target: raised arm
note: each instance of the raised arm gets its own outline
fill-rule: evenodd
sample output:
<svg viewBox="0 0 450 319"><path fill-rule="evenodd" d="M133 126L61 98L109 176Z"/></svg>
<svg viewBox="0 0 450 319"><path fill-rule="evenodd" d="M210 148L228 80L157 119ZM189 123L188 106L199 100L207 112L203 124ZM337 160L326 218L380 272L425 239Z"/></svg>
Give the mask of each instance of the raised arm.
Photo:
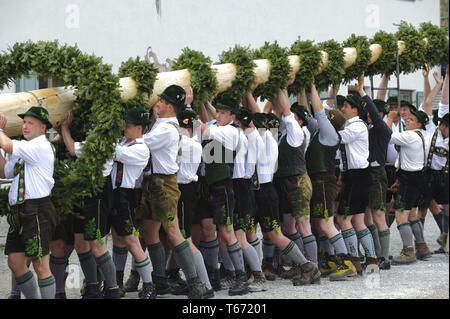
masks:
<svg viewBox="0 0 450 319"><path fill-rule="evenodd" d="M444 80L442 77L440 78L436 71L433 75L435 77L436 83L435 87L429 93L424 100L422 107L423 111L429 116L432 116L432 104L443 84Z"/></svg>
<svg viewBox="0 0 450 319"><path fill-rule="evenodd" d="M1 148L7 153L11 154L13 150L13 143L11 139L7 136L3 130L5 129L7 123L7 119L5 115L1 112L0 113L0 148Z"/></svg>
<svg viewBox="0 0 450 319"><path fill-rule="evenodd" d="M428 63L424 69L422 69L422 74L424 78L424 100L426 100L426 99L430 93L431 92L431 88L428 76L429 76L430 66Z"/></svg>
<svg viewBox="0 0 450 319"><path fill-rule="evenodd" d="M388 85L389 79L389 77L384 74L382 77L382 79L379 85L379 88L386 89ZM384 102L386 97L387 91L387 90L378 90L376 99L383 100Z"/></svg>
<svg viewBox="0 0 450 319"><path fill-rule="evenodd" d="M61 135L63 139L65 145L67 149L71 156L76 156L75 151L75 146L74 148L75 142L71 135L70 128L69 128L72 122L73 118L72 110L71 112L70 110L64 122L61 125Z"/></svg>
<svg viewBox="0 0 450 319"><path fill-rule="evenodd" d="M446 72L446 74L443 86L441 101L441 104L445 105L449 105L449 65L447 65Z"/></svg>
<svg viewBox="0 0 450 319"><path fill-rule="evenodd" d="M251 92L247 92L246 97L246 105L250 110L251 112L255 113L259 113L260 111L259 107L252 93Z"/></svg>

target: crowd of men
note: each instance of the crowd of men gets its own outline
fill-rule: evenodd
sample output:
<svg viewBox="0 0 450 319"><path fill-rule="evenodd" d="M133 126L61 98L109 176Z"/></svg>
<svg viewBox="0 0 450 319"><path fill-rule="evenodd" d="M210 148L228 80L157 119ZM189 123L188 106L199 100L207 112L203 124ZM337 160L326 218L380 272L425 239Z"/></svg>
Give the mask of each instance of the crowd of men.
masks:
<svg viewBox="0 0 450 319"><path fill-rule="evenodd" d="M166 88L153 108L136 107L128 110L125 117L124 137L116 143L114 157L103 165L104 187L75 208L83 218L71 217L56 223L56 212L51 200L55 152L45 134L52 127L47 110L40 106L31 107L26 113L18 114L23 120L23 140L11 140L3 131L8 120L0 112L0 145L6 155L0 155L0 177L12 179L9 196L8 232L5 249L12 275L11 298L64 299L67 261L75 248L85 278L81 296L86 299L117 299L139 289L139 299L153 299L163 294L185 295L192 299L213 298L214 292L226 288L231 296L270 289L268 282L278 277L291 280L294 286L313 285L327 277L330 281L347 280L375 269L390 270L391 263L401 265L427 258L432 253L425 242L423 222L429 208L442 232L437 241L444 247L448 234L449 194L448 190L449 78L448 68L444 79L435 74L436 86L431 90L428 78L429 69L424 70L425 98L420 108L394 97L385 101L386 90L381 90L373 101L364 90L364 74L359 78L354 93L322 101L314 85L299 94L298 101L291 105L286 89L280 89L275 99L267 103L262 113L251 90L241 102L224 94L201 108L199 115L189 107L194 97L191 89L173 85ZM57 130L71 156L76 157L91 150L84 148L84 141L75 141L70 133L73 116L71 112ZM403 244L402 252L390 259L390 227L395 219ZM124 282L124 272L129 252L133 259L128 281ZM437 112L432 111L432 102L442 88L442 97ZM108 234L113 238L112 257L106 246ZM38 277L37 283L29 267L31 262ZM384 76L380 87L387 87L388 77Z"/></svg>

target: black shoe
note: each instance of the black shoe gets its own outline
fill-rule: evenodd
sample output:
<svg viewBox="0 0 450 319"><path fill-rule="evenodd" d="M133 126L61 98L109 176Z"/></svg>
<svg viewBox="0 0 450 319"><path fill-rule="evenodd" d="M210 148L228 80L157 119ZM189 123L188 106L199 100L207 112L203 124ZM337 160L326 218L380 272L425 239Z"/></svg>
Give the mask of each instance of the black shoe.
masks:
<svg viewBox="0 0 450 319"><path fill-rule="evenodd" d="M389 270L391 268L391 264L389 260L385 260L384 257L380 257L378 260L378 266L380 270Z"/></svg>
<svg viewBox="0 0 450 319"><path fill-rule="evenodd" d="M214 269L207 267L207 271L210 282L214 290L214 291L218 291L222 290L222 288L220 278L220 270L218 269Z"/></svg>
<svg viewBox="0 0 450 319"><path fill-rule="evenodd" d="M119 287L117 286L118 287L110 288L105 288L104 291L103 299L121 299L121 295Z"/></svg>
<svg viewBox="0 0 450 319"><path fill-rule="evenodd" d="M170 286L170 293L176 295L188 295L189 289L189 288L185 280L182 279L179 273L179 269L177 268L167 272L168 278L168 282Z"/></svg>
<svg viewBox="0 0 450 319"><path fill-rule="evenodd" d="M55 299L67 299L66 293L64 292L60 292L62 293L56 293L55 295Z"/></svg>
<svg viewBox="0 0 450 319"><path fill-rule="evenodd" d="M82 299L103 299L102 291L100 289L98 283L89 283L91 284L86 284L83 290Z"/></svg>
<svg viewBox="0 0 450 319"><path fill-rule="evenodd" d="M139 298L142 299L156 299L157 294L156 290L153 285L153 283L143 283L143 286L141 291L139 294Z"/></svg>
<svg viewBox="0 0 450 319"><path fill-rule="evenodd" d="M125 293L126 293L123 283L124 273L124 271L116 271L116 277L118 288L119 286L120 296L121 298L125 297Z"/></svg>
<svg viewBox="0 0 450 319"><path fill-rule="evenodd" d="M153 285L157 294L160 295L164 295L170 293L171 289L171 287L169 284L168 278L164 276L165 277L155 275L153 271L152 274Z"/></svg>
<svg viewBox="0 0 450 319"><path fill-rule="evenodd" d="M134 270L131 270L130 275L128 278L128 279L124 286L125 292L134 292L138 291L138 287L140 282L140 276L138 272Z"/></svg>
<svg viewBox="0 0 450 319"><path fill-rule="evenodd" d="M246 276L246 273L242 271L236 271L235 274L235 285L231 288L229 289L228 293L230 296L239 295L243 295L248 294L249 291L248 284Z"/></svg>
<svg viewBox="0 0 450 319"><path fill-rule="evenodd" d="M210 289L206 289L205 293L203 294L202 299L209 299L214 297L214 289L212 288Z"/></svg>
<svg viewBox="0 0 450 319"><path fill-rule="evenodd" d="M18 294L13 294L9 295L8 299L21 299L21 297L20 293Z"/></svg>
<svg viewBox="0 0 450 319"><path fill-rule="evenodd" d="M200 280L199 277L195 277L188 280L189 293L188 294L188 299L202 299L203 295L206 293L206 289L204 285Z"/></svg>
<svg viewBox="0 0 450 319"><path fill-rule="evenodd" d="M445 254L446 252L444 248L442 247L438 248L440 249L434 251L433 253L436 254Z"/></svg>

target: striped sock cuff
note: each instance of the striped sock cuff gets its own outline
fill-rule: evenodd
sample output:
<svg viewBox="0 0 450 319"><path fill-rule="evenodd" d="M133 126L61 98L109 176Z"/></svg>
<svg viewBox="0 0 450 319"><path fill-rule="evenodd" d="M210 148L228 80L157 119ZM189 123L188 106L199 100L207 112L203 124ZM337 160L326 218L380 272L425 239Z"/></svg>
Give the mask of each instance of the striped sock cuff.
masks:
<svg viewBox="0 0 450 319"><path fill-rule="evenodd" d="M110 259L111 261L111 257L108 251L106 253L101 256L97 258L95 258L97 264L100 265L101 265L109 261Z"/></svg>
<svg viewBox="0 0 450 319"><path fill-rule="evenodd" d="M357 232L357 237L358 239L362 239L364 237L368 235L371 235L371 233L369 229L367 228L359 232Z"/></svg>
<svg viewBox="0 0 450 319"><path fill-rule="evenodd" d="M323 237L319 237L319 241L322 242L328 240L328 237L326 236L321 236Z"/></svg>
<svg viewBox="0 0 450 319"><path fill-rule="evenodd" d="M218 239L216 239L214 240L209 242L205 242L201 241L200 243L200 247L207 249L211 249L219 247L219 243Z"/></svg>
<svg viewBox="0 0 450 319"><path fill-rule="evenodd" d="M113 253L118 254L128 254L128 250L127 247L118 247L113 245Z"/></svg>
<svg viewBox="0 0 450 319"><path fill-rule="evenodd" d="M342 235L344 239L347 238L352 237L350 236L356 235L356 233L354 229L355 228L351 228L342 232Z"/></svg>
<svg viewBox="0 0 450 319"><path fill-rule="evenodd" d="M38 280L38 284L39 288L42 288L50 286L56 283L56 281L53 275L52 275L49 277L44 279L40 279Z"/></svg>
<svg viewBox="0 0 450 319"><path fill-rule="evenodd" d="M93 256L91 251L89 250L88 252L80 254L78 254L78 257L80 262L92 258L92 256Z"/></svg>
<svg viewBox="0 0 450 319"><path fill-rule="evenodd" d="M50 254L49 261L50 259L50 263L57 264L61 264L59 265L66 264L68 260L66 257L54 257L54 256Z"/></svg>
<svg viewBox="0 0 450 319"><path fill-rule="evenodd" d="M390 234L390 230L389 228L383 231L379 231L378 233L380 238L383 237L389 236Z"/></svg>
<svg viewBox="0 0 450 319"><path fill-rule="evenodd" d="M373 232L377 231L377 228L375 224L371 224L373 225L369 225L367 228L371 231L370 232L374 233Z"/></svg>
<svg viewBox="0 0 450 319"><path fill-rule="evenodd" d="M410 222L405 222L397 226L397 229L400 229L401 227L408 226L410 227L411 226Z"/></svg>
<svg viewBox="0 0 450 319"><path fill-rule="evenodd" d="M159 243L151 244L147 246L149 251L153 251L157 250L161 248L163 248L163 246L161 242L157 242Z"/></svg>
<svg viewBox="0 0 450 319"><path fill-rule="evenodd" d="M314 235L310 235L302 238L303 244L308 244L314 242L316 242L316 239Z"/></svg>
<svg viewBox="0 0 450 319"><path fill-rule="evenodd" d="M189 242L186 240L180 244L179 245L175 247L175 251L178 253L179 253L184 250L184 249L189 248Z"/></svg>
<svg viewBox="0 0 450 319"><path fill-rule="evenodd" d="M28 281L33 278L33 273L30 271L27 272L27 273L21 276L16 278L16 282L19 286L20 285Z"/></svg>
<svg viewBox="0 0 450 319"><path fill-rule="evenodd" d="M340 233L338 233L338 234L330 239L329 240L332 245L342 238L343 238L343 235Z"/></svg>
<svg viewBox="0 0 450 319"><path fill-rule="evenodd" d="M415 224L420 223L420 219L417 219L413 221L410 221L410 225L413 226Z"/></svg>
<svg viewBox="0 0 450 319"><path fill-rule="evenodd" d="M141 262L139 262L135 261L135 267L137 268L141 268L146 266L150 264L150 259L147 255L146 259Z"/></svg>
<svg viewBox="0 0 450 319"><path fill-rule="evenodd" d="M238 240L237 242L229 246L227 244L227 249L229 254L235 253L240 251L241 249L242 251L242 248Z"/></svg>
<svg viewBox="0 0 450 319"><path fill-rule="evenodd" d="M269 246L273 246L273 244L270 239L263 238L263 245Z"/></svg>
<svg viewBox="0 0 450 319"><path fill-rule="evenodd" d="M298 232L285 236L288 238L293 241L297 240L302 238L299 232Z"/></svg>
<svg viewBox="0 0 450 319"><path fill-rule="evenodd" d="M281 253L282 255L286 255L290 253L290 251L294 248L295 244L292 240L288 245Z"/></svg>
<svg viewBox="0 0 450 319"><path fill-rule="evenodd" d="M254 241L252 242L249 242L250 245L254 247L258 246L261 242L259 238Z"/></svg>

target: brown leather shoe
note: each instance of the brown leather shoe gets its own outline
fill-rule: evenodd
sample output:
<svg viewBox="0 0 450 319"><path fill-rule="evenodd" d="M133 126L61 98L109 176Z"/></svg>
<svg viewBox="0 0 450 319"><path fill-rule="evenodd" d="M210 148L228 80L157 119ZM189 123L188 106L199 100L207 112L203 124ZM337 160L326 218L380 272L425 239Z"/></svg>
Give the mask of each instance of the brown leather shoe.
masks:
<svg viewBox="0 0 450 319"><path fill-rule="evenodd" d="M407 247L403 247L403 248L399 256L395 256L392 261L392 264L397 265L405 264L409 264L414 262L417 261L414 247L409 246Z"/></svg>
<svg viewBox="0 0 450 319"><path fill-rule="evenodd" d="M425 259L431 255L432 253L429 249L426 243L424 241L423 243L415 242L416 256L416 258L421 260Z"/></svg>
<svg viewBox="0 0 450 319"><path fill-rule="evenodd" d="M263 273L264 272L265 279L269 281L274 281L276 278L275 270L271 261L265 260L263 260L262 269Z"/></svg>
<svg viewBox="0 0 450 319"><path fill-rule="evenodd" d="M363 269L361 264L360 257L358 256L351 256L351 261L353 265L354 265L358 275L362 276L363 272Z"/></svg>

